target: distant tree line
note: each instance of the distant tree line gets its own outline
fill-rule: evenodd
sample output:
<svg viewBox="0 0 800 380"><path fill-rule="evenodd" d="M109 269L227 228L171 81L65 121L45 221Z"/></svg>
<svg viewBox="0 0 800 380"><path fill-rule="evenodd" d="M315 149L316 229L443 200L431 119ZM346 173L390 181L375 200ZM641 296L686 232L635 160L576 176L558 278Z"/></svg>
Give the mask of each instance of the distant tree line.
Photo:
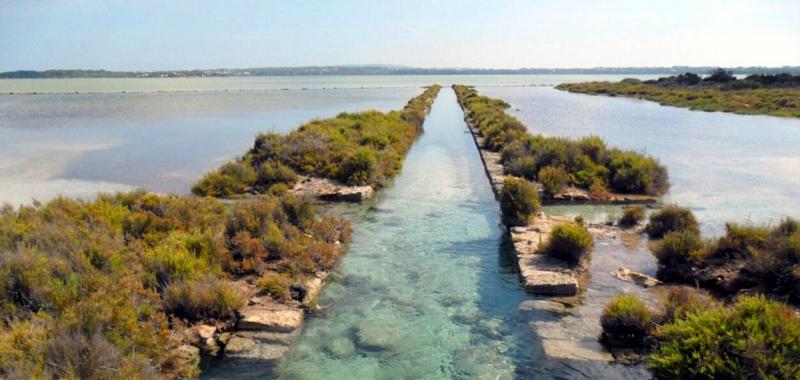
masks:
<svg viewBox="0 0 800 380"><path fill-rule="evenodd" d="M691 72L703 75L712 74L718 68L712 67L692 67L684 66L662 67L606 67L584 68L528 68L506 69L458 68L422 68L387 65L354 65L347 66L268 67L252 68L182 70L144 71L124 71L64 69L37 71L29 70L10 71L0 73L0 79L68 78L119 78L186 77L264 76L327 75L513 75L536 74L563 74L654 75L673 74ZM782 67L738 67L725 69L733 75L768 74L800 74L800 66L786 66Z"/></svg>

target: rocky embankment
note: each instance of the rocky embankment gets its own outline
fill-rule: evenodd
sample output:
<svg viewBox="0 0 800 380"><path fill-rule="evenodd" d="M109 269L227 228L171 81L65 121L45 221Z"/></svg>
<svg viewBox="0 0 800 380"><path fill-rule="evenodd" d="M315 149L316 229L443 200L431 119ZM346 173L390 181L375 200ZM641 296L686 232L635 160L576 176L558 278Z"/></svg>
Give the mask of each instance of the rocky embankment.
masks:
<svg viewBox="0 0 800 380"><path fill-rule="evenodd" d="M585 269L585 265L573 266L561 260L539 253L539 248L546 243L550 231L556 224L572 222L566 218L548 216L540 211L530 225L510 228L509 232L513 243L521 278L526 292L534 294L549 295L563 295L568 296L575 295L580 291L579 277ZM484 140L479 131L465 115L465 121L475 142L495 196L498 200L506 178L501 160L500 154L484 148Z"/></svg>
<svg viewBox="0 0 800 380"><path fill-rule="evenodd" d="M575 266L561 260L540 253L540 248L546 244L550 232L557 224L572 223L571 219L555 216L549 216L540 211L529 225L509 228L509 232L514 248L520 273L520 278L526 291L531 294L569 296L577 295L581 288L581 275L586 272L589 263L585 262ZM500 154L485 148L484 140L479 130L465 113L465 121L470 132L473 137L495 196L498 200L506 178ZM609 204L640 203L649 203L657 201L656 197L644 195L608 193L602 198L597 198L586 190L571 186L550 199L556 201L583 201ZM607 229L618 229L614 227L599 228L595 226L589 230L595 238L603 234L611 233ZM621 268L620 278L631 279L636 274L627 273ZM536 183L541 195L544 195L541 184ZM645 281L639 278L635 281Z"/></svg>
<svg viewBox="0 0 800 380"><path fill-rule="evenodd" d="M364 186L350 186L343 184L331 179L306 176L301 176L290 191L296 195L315 198L326 201L360 202L370 198L374 195L375 191L373 187L368 185Z"/></svg>

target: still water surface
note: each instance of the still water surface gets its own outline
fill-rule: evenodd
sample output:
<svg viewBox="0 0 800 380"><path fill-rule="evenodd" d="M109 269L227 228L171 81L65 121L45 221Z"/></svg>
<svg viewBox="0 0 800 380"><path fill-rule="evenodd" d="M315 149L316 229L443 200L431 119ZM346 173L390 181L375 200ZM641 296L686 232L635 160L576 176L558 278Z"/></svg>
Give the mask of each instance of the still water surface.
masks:
<svg viewBox="0 0 800 380"><path fill-rule="evenodd" d="M534 132L549 135L576 137L592 134L601 136L611 145L648 153L658 158L668 168L672 186L665 200L691 207L702 222L704 232L721 234L726 221L749 222L757 224L774 223L783 216L800 216L800 119L701 112L661 105L650 101L566 93L549 87L519 88L479 87L480 91L488 96L502 98L511 104L511 111Z"/></svg>

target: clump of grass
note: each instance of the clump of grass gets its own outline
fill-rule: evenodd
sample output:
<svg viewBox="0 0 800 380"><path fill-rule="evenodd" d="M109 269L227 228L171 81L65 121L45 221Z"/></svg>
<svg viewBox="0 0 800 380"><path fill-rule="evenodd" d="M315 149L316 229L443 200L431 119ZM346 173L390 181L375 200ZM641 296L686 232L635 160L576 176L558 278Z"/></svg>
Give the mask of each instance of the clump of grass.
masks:
<svg viewBox="0 0 800 380"><path fill-rule="evenodd" d="M601 317L601 324L603 331L603 340L609 345L613 347L636 348L642 348L645 344L645 339L650 335L650 331L654 326L653 322L654 316L651 310L640 300L634 295L617 295L606 304Z"/></svg>
<svg viewBox="0 0 800 380"><path fill-rule="evenodd" d="M566 186L569 178L567 172L563 169L559 167L548 166L543 168L539 171L537 176L538 180L542 185L546 194L553 196L559 194Z"/></svg>
<svg viewBox="0 0 800 380"><path fill-rule="evenodd" d="M556 258L575 264L583 260L588 257L594 247L593 239L590 233L582 224L574 223L566 223L554 227L550 233L548 241L543 249L544 253Z"/></svg>
<svg viewBox="0 0 800 380"><path fill-rule="evenodd" d="M661 238L669 232L687 230L697 233L699 233L699 225L694 215L690 209L677 206L678 205L669 205L650 215L649 223L644 231L650 236L648 237L656 239Z"/></svg>
<svg viewBox="0 0 800 380"><path fill-rule="evenodd" d="M259 290L262 294L268 295L278 300L287 300L290 296L290 287L292 284L292 278L282 273L269 273L260 278L257 283Z"/></svg>
<svg viewBox="0 0 800 380"><path fill-rule="evenodd" d="M244 299L231 287L223 281L214 276L206 276L199 279L170 284L165 290L163 299L164 307L170 312L181 317L194 321L208 319L224 319L233 317L234 311L243 306Z"/></svg>
<svg viewBox="0 0 800 380"><path fill-rule="evenodd" d="M511 177L507 177L503 186L500 197L500 204L502 215L503 223L508 226L520 226L525 225L532 221L536 212L540 206L537 191L535 185L523 179Z"/></svg>
<svg viewBox="0 0 800 380"><path fill-rule="evenodd" d="M661 265L667 266L689 262L695 259L703 256L705 247L706 247L698 232L688 229L673 231L664 235L662 240L653 244L652 251Z"/></svg>
<svg viewBox="0 0 800 380"><path fill-rule="evenodd" d="M729 308L723 306L707 305L693 309L671 322L658 327L654 334L661 344L646 362L658 378L693 379L751 379L755 378L774 379L791 379L800 377L800 361L797 356L800 351L800 320L794 311L787 305L760 297L741 297L736 304Z"/></svg>
<svg viewBox="0 0 800 380"><path fill-rule="evenodd" d="M631 206L627 206L623 208L623 213L619 220L619 226L630 227L637 225L645 218L646 208L642 205L633 205Z"/></svg>
<svg viewBox="0 0 800 380"><path fill-rule="evenodd" d="M683 286L669 286L664 294L661 298L661 309L658 318L660 323L668 323L680 318L684 318L686 314L697 309L714 305L714 302L701 294L699 290Z"/></svg>

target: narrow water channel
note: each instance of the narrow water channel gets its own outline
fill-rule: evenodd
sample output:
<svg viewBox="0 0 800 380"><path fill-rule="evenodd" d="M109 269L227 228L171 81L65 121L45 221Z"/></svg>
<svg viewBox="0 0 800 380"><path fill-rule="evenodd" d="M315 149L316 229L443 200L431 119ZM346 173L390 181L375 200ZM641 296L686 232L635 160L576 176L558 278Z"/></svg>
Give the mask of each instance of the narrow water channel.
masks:
<svg viewBox="0 0 800 380"><path fill-rule="evenodd" d="M310 319L293 353L285 359L280 371L281 378L324 378L329 379L450 378L469 377L512 378L525 353L519 349L528 338L529 330L508 320L523 298L516 276L500 250L503 232L499 223L498 209L471 138L466 129L452 89L443 88L425 123L425 132L409 153L402 172L390 187L382 191L373 211L362 221L355 224L355 236L339 269L329 281L319 300L325 314Z"/></svg>
<svg viewBox="0 0 800 380"><path fill-rule="evenodd" d="M503 228L499 221L499 207L493 196L473 141L464 124L462 112L451 89L443 88L425 123L425 133L409 153L402 172L391 186L382 191L371 210L356 220L353 242L337 271L332 274L319 300L322 311L310 319L300 339L278 369L279 377L289 379L484 379L547 378L643 378L642 369L613 366L604 361L575 359L570 347L584 347L588 350L602 350L597 341L599 308L621 286L610 278L609 270L632 251L643 249L625 249L618 241L599 245L604 258L590 282L592 302L569 309L565 316L525 306L535 298L525 294L520 285ZM542 340L552 338L555 333L560 342L571 341L553 357L545 354Z"/></svg>

